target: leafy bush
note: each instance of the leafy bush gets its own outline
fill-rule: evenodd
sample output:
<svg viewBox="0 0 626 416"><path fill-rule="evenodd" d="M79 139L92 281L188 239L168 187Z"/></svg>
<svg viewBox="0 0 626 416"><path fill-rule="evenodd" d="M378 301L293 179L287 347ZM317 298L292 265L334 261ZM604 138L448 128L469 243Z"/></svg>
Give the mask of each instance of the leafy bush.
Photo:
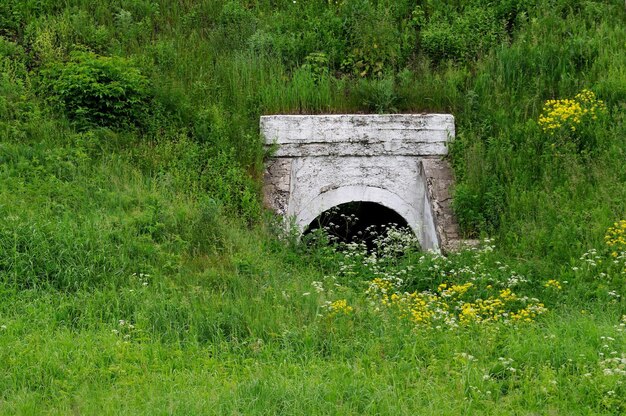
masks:
<svg viewBox="0 0 626 416"><path fill-rule="evenodd" d="M64 63L54 63L41 71L43 92L53 104L63 109L69 118L81 128L96 126L123 128L134 126L141 127L146 123L152 99L151 87L147 78L126 59L115 57L104 57L89 53L74 53L70 62Z"/></svg>
<svg viewBox="0 0 626 416"><path fill-rule="evenodd" d="M25 63L26 59L26 54L22 47L12 42L7 41L0 37L0 132L7 132L12 140L19 140L23 138L24 132L19 126L31 119L37 113L38 107L31 101L32 97L28 77L28 71Z"/></svg>
<svg viewBox="0 0 626 416"><path fill-rule="evenodd" d="M234 148L218 150L228 145L228 137L222 137L225 128L218 123L224 123L219 109L206 109L203 117L197 121L196 136L193 140L186 134L136 146L137 156L132 162L146 172L157 172L157 177L162 189L167 189L171 192L182 189L206 197L206 212L207 218L212 215L234 215L246 222L253 223L260 217L261 209L259 197L259 184L250 175L238 160L239 154ZM208 125L212 123L215 129L209 130ZM209 225L205 217L205 226Z"/></svg>
<svg viewBox="0 0 626 416"><path fill-rule="evenodd" d="M277 13L271 24L260 27L248 40L249 48L255 53L280 57L285 64L303 63L306 57L315 53L324 53L328 58L331 67L337 68L346 54L346 21L332 9L321 9L310 4L306 4L301 11L305 16L296 20L288 13Z"/></svg>
<svg viewBox="0 0 626 416"><path fill-rule="evenodd" d="M493 176L482 185L483 189L477 190L465 183L458 184L455 188L453 207L458 218L459 224L462 230L465 234L473 237L477 237L481 231L490 234L495 232L498 228L500 224L500 217L504 209L505 203L505 197L503 188Z"/></svg>
<svg viewBox="0 0 626 416"><path fill-rule="evenodd" d="M379 77L392 68L404 64L416 46L417 27L420 20L419 7L413 11L406 4L392 8L367 0L359 0L351 2L308 2L294 6L299 9L297 19L289 9L277 13L271 24L260 27L248 40L249 47L256 53L279 56L285 63L310 63L311 57L321 54L327 57L329 69L348 75L365 78L374 76Z"/></svg>
<svg viewBox="0 0 626 416"><path fill-rule="evenodd" d="M478 194L474 193L468 185L461 183L456 186L454 195L453 204L454 210L458 218L459 224L462 230L466 235L475 236L476 230L484 229L485 219L482 210L481 202Z"/></svg>
<svg viewBox="0 0 626 416"><path fill-rule="evenodd" d="M319 81L323 77L327 76L329 71L329 63L328 56L322 52L310 53L305 59L305 62L302 67L311 73L311 74L316 81Z"/></svg>
<svg viewBox="0 0 626 416"><path fill-rule="evenodd" d="M11 37L15 37L20 27L20 23L21 17L20 13L14 9L11 2L2 2L0 5L0 35L5 36Z"/></svg>

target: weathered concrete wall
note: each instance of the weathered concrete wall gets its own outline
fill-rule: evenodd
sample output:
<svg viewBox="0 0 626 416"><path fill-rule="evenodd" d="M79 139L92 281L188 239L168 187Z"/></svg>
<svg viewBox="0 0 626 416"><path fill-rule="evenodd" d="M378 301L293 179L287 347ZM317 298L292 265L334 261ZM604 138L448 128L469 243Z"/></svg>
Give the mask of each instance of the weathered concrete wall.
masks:
<svg viewBox="0 0 626 416"><path fill-rule="evenodd" d="M432 114L420 115L398 114L396 115L333 115L305 116L295 115L265 116L261 117L261 130L267 144L276 143L278 147L275 157L338 156L416 156L447 155L446 143L455 134L453 116L445 114Z"/></svg>
<svg viewBox="0 0 626 416"><path fill-rule="evenodd" d="M424 194L424 188L419 176L418 161L413 157L400 156L344 157L309 157L293 159L291 179L294 183L304 185L292 187L290 202L288 206L287 215L294 217L300 229L304 229L321 213L339 204L354 201L375 202L392 209L402 216L417 234L421 232L421 219L423 215L421 201ZM422 245L435 249L437 245L436 240L429 235L428 241L422 241Z"/></svg>
<svg viewBox="0 0 626 416"><path fill-rule="evenodd" d="M356 201L375 202L394 210L404 218L416 234L423 249L438 250L449 241L446 225L436 223L449 215L449 202L433 203L433 198L447 195L440 190L451 185L444 180L441 172L448 167L440 158L448 153L446 144L454 135L454 117L443 114L409 115L392 115L265 116L261 118L261 130L267 146L276 146L276 152L268 162L265 179L265 203L278 213L294 220L299 229L303 230L321 213L339 204Z"/></svg>

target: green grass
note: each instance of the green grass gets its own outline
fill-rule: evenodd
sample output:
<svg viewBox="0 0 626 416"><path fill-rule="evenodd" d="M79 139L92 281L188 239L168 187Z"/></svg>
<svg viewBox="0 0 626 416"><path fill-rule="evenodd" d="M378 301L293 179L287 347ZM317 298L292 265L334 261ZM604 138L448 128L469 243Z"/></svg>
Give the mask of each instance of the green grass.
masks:
<svg viewBox="0 0 626 416"><path fill-rule="evenodd" d="M0 4L0 414L618 414L626 412L624 375L605 373L606 359L626 354L626 333L618 326L626 311L623 261L613 264L603 239L608 226L626 217L626 149L624 121L626 94L626 25L623 2L516 0L495 3L478 0L416 3L408 0L280 1L9 1ZM364 292L376 271L358 264L350 276L341 266L353 261L323 245L308 248L281 234L260 200L264 152L258 132L259 115L277 113L420 112L449 112L456 116L457 138L449 154L457 179L455 206L466 236L493 239L495 250L479 255L469 250L442 263L413 252L383 264L385 273L396 275L407 269L406 291L435 290L441 282L466 283L465 270L475 270L481 284L503 285L518 274L526 280L514 291L544 302L549 311L529 324L480 324L449 330L412 326L391 313L375 311ZM583 144L556 146L536 122L546 99L570 98L587 87L606 103L607 114L566 139ZM47 74L81 74L86 60L113 73L124 67L138 70L120 88L139 88L141 101L116 108L125 119L111 122L98 100L97 93L119 94L80 75L63 79L83 95L72 104ZM328 316L324 302L345 299L355 309L348 315ZM592 266L579 257L595 248L602 263ZM561 292L543 287L550 278L563 283ZM76 63L76 52L92 52L82 62ZM316 293L313 281L334 292ZM97 56L117 57L99 62Z"/></svg>

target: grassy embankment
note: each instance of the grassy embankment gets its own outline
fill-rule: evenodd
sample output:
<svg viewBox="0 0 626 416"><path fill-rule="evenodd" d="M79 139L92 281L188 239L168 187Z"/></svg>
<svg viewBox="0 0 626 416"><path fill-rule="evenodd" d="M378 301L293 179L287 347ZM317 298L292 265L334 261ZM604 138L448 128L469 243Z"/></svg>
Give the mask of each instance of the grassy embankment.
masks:
<svg viewBox="0 0 626 416"><path fill-rule="evenodd" d="M616 414L626 411L626 377L619 367L626 351L624 259L603 241L608 228L626 216L626 147L624 121L626 94L626 21L623 2L522 0L453 2L371 1L165 1L7 0L0 7L0 413L72 413L219 414L411 413L416 414ZM258 116L268 113L397 112L450 112L456 116L458 137L450 153L458 180L456 208L468 237L492 237L496 249L462 253L447 260L415 253L363 263L363 254L341 255L323 246L306 248L280 238L259 204L263 152L257 132ZM588 88L607 106L595 118L559 115L562 126L553 135L538 122L545 100L571 98Z"/></svg>

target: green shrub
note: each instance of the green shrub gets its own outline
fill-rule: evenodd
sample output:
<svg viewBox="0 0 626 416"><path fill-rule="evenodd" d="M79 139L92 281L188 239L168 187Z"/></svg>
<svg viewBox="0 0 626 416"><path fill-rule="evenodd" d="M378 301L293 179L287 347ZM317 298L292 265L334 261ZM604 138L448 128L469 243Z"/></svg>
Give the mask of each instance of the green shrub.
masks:
<svg viewBox="0 0 626 416"><path fill-rule="evenodd" d="M248 10L238 1L228 1L223 7L218 22L219 26L218 31L220 46L226 50L231 49L236 49L242 47L250 36L255 32L256 26L256 19L252 13Z"/></svg>
<svg viewBox="0 0 626 416"><path fill-rule="evenodd" d="M231 151L218 153L217 155L205 161L201 178L202 187L210 196L222 202L230 211L239 215L242 220L249 222L254 222L260 217L261 209L259 198L258 182L255 182L243 168L238 165L236 155L233 148Z"/></svg>
<svg viewBox="0 0 626 416"><path fill-rule="evenodd" d="M401 35L398 30L398 26L387 8L377 7L369 1L360 1L345 7L343 11L346 22L347 52L341 63L341 68L343 72L361 77L383 76L384 72L394 67L399 63L401 40Z"/></svg>
<svg viewBox="0 0 626 416"><path fill-rule="evenodd" d="M488 8L472 8L457 16L450 21L446 20L443 16L436 16L431 19L428 25L421 31L421 45L426 54L437 63L443 60L451 59L457 61L464 61L473 60L485 53L503 39L505 33L503 22L497 19L495 12Z"/></svg>
<svg viewBox="0 0 626 416"><path fill-rule="evenodd" d="M296 19L288 13L276 13L271 25L267 24L259 28L248 40L248 46L255 53L280 57L286 65L302 64L307 56L314 53L325 53L332 67L337 68L346 55L346 40L345 19L330 9L321 9L310 4L302 5L303 18Z"/></svg>
<svg viewBox="0 0 626 416"><path fill-rule="evenodd" d="M302 68L310 72L314 79L318 81L322 78L328 75L329 69L329 62L327 54L320 52L316 52L310 54L306 56L304 66L303 64Z"/></svg>
<svg viewBox="0 0 626 416"><path fill-rule="evenodd" d="M44 66L52 62L68 60L72 51L89 51L100 54L105 54L111 46L113 36L111 31L106 26L97 24L92 16L84 11L71 12L67 11L58 15L51 15L31 21L24 29L25 43L36 65Z"/></svg>
<svg viewBox="0 0 626 416"><path fill-rule="evenodd" d="M16 36L21 24L21 15L18 11L14 9L14 5L11 4L11 2L2 2L0 5L0 35L10 37L14 37Z"/></svg>
<svg viewBox="0 0 626 416"><path fill-rule="evenodd" d="M150 83L146 77L126 59L115 57L104 57L89 53L74 53L70 62L64 63L54 63L41 71L42 81L42 92L50 102L64 110L69 119L82 128L95 126L123 128L144 126L151 106L152 94Z"/></svg>
<svg viewBox="0 0 626 416"><path fill-rule="evenodd" d="M28 71L25 62L26 61L25 52L22 47L12 42L7 41L0 37L0 137L9 137L13 140L20 140L24 133L20 126L25 122L32 118L37 112L37 106L31 101L32 97L30 89Z"/></svg>

